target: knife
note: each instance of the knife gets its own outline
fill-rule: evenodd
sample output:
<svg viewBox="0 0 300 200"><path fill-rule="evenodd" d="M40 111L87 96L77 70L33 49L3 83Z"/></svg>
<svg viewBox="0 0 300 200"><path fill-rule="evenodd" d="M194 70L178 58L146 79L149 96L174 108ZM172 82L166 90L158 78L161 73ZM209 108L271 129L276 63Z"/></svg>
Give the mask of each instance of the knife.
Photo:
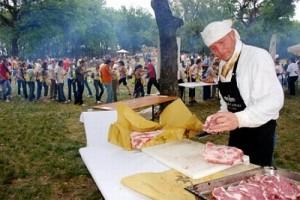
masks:
<svg viewBox="0 0 300 200"><path fill-rule="evenodd" d="M209 135L212 135L204 131L202 131L195 135L196 138L200 138L205 137Z"/></svg>

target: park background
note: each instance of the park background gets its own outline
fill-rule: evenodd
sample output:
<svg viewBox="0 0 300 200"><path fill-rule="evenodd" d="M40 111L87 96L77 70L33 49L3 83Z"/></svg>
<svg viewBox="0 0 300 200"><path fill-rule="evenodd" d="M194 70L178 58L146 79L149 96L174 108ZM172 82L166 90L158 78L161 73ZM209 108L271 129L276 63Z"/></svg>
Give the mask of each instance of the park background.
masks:
<svg viewBox="0 0 300 200"><path fill-rule="evenodd" d="M85 139L83 127L79 120L80 113L95 105L94 99L84 97L88 107L80 107L70 104L59 104L55 102L27 102L16 96L14 89L14 98L10 103L0 102L0 199L100 199L101 195L85 167L78 152L79 148L85 146ZM0 0L0 45L1 53L28 59L51 57L97 57L112 53L122 48L126 49L133 54L140 52L143 47L157 47L158 41L158 32L154 17L149 11L142 8L122 7L117 10L106 5L105 1L93 0L82 1L78 0L10 1ZM227 18L235 18L235 25L246 43L256 45L268 50L271 36L274 32L278 35L277 46L277 53L283 60L292 56L286 50L289 45L300 43L300 22L294 19L296 1L286 0L245 1L187 0L180 4L176 1L171 2L171 6L175 14L184 19L184 25L177 33L182 39L182 52L197 53L208 52L200 38L199 33L209 21ZM286 95L285 102L278 121L278 132L275 156L275 166L300 172L299 153L300 134L299 84L297 90L298 95L294 97ZM202 120L219 109L218 99L207 102L200 101L201 94L197 93L199 104L188 107ZM201 142L208 140L221 144L226 144L227 135L220 137L209 137ZM128 98L127 91L120 90L120 100ZM18 2L14 7L12 2Z"/></svg>

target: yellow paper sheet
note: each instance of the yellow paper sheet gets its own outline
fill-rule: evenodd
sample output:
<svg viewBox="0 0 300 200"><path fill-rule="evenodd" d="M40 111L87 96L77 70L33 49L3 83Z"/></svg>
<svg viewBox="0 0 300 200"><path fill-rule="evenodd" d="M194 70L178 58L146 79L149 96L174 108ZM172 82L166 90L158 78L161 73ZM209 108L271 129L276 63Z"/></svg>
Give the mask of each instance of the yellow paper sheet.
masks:
<svg viewBox="0 0 300 200"><path fill-rule="evenodd" d="M123 178L121 182L124 185L152 199L163 200L169 200L173 199L180 200L195 200L195 196L191 193L185 190L184 188L191 185L196 184L215 179L220 178L238 173L252 169L256 168L259 166L251 165L238 165L233 167L209 176L204 177L200 179L192 179L186 176L175 170L170 170L158 173L140 173L130 176Z"/></svg>
<svg viewBox="0 0 300 200"><path fill-rule="evenodd" d="M180 98L167 106L163 111L160 116L160 121L159 123L147 120L123 103L118 103L117 108L117 121L110 126L108 137L108 141L114 144L122 147L127 150L132 150L130 138L130 134L134 131L143 132L153 131L158 129L162 129L163 131L159 136L155 137L148 142L142 147L146 147L154 145L161 144L173 141L177 141L187 137L191 137L202 129L202 123L196 116L192 114L182 101Z"/></svg>

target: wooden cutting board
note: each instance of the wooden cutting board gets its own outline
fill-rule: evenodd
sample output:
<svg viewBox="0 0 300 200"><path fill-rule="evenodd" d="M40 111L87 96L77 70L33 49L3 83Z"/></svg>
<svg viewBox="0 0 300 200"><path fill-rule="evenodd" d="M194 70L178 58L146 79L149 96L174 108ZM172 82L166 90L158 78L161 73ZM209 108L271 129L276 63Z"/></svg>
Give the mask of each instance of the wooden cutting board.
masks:
<svg viewBox="0 0 300 200"><path fill-rule="evenodd" d="M182 141L174 142L141 149L143 152L151 156L155 159L161 162L169 167L174 169L180 172L193 179L198 179L221 171L233 167L230 165L216 164L208 163L204 158L202 154L204 150L205 145L201 143L188 140L184 140ZM249 164L249 157L244 155L244 164Z"/></svg>

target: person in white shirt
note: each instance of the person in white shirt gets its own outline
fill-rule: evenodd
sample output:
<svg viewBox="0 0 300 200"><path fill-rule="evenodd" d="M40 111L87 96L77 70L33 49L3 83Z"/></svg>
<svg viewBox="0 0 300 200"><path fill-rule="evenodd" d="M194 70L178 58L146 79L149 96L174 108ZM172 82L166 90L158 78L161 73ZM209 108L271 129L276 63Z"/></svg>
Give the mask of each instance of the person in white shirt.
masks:
<svg viewBox="0 0 300 200"><path fill-rule="evenodd" d="M178 84L183 83L185 82L186 76L186 69L184 67L184 63L182 60L179 64L178 68L177 75ZM185 88L181 86L179 86L179 95L182 100L184 99L184 96Z"/></svg>
<svg viewBox="0 0 300 200"><path fill-rule="evenodd" d="M196 82L197 76L198 78L199 73L201 70L201 65L202 61L200 58L196 60L196 63L194 63L187 69L188 73L188 81L191 82ZM195 96L195 88L190 88L189 91L189 99L190 97L189 103L191 104L196 103Z"/></svg>
<svg viewBox="0 0 300 200"><path fill-rule="evenodd" d="M34 73L36 82L37 90L36 95L37 93L36 100L39 100L41 96L42 87L41 76L41 70L42 72L41 63L42 62L39 58L36 63L34 65Z"/></svg>
<svg viewBox="0 0 300 200"><path fill-rule="evenodd" d="M286 72L287 70L288 78L288 84L290 96L291 95L295 96L295 82L297 81L299 73L299 69L298 66L295 61L295 58L291 58L290 60L291 62L288 66Z"/></svg>
<svg viewBox="0 0 300 200"><path fill-rule="evenodd" d="M48 66L48 74L50 81L50 98L51 100L55 100L57 96L57 91L56 78L55 71L56 61L53 59L51 59L50 64Z"/></svg>
<svg viewBox="0 0 300 200"><path fill-rule="evenodd" d="M58 64L55 69L56 77L56 82L58 90L58 102L62 102L66 103L66 99L64 93L64 78L66 73L65 72L63 68L63 62L61 59L58 63Z"/></svg>
<svg viewBox="0 0 300 200"><path fill-rule="evenodd" d="M275 60L275 69L277 77L280 82L282 86L284 86L285 76L284 68L283 68L282 64L280 64L279 60Z"/></svg>
<svg viewBox="0 0 300 200"><path fill-rule="evenodd" d="M230 131L229 146L234 146L243 150L244 154L249 155L251 163L264 166L268 166L272 165L274 146L276 124L276 120L279 116L279 112L283 105L284 99L283 90L276 76L274 62L269 53L263 49L247 45L242 43L236 30L232 28L232 20L224 20L222 21L213 22L206 26L201 34L204 42L214 54L221 60L219 68L219 79L218 86L220 94L220 99L221 106L220 111L209 116L206 120L204 126L205 131L212 134L220 133L226 131Z"/></svg>

